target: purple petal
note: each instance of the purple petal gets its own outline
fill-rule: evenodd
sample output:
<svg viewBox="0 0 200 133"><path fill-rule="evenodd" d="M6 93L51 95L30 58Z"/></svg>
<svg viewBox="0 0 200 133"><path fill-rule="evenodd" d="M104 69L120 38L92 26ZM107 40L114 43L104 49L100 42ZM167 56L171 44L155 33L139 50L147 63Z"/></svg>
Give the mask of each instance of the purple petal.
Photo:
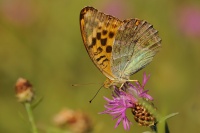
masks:
<svg viewBox="0 0 200 133"><path fill-rule="evenodd" d="M119 125L122 119L123 118L119 118L116 123L115 126L116 129Z"/></svg>
<svg viewBox="0 0 200 133"><path fill-rule="evenodd" d="M129 130L130 128L130 124L131 124L127 118L124 118L123 122L123 126L125 130Z"/></svg>
<svg viewBox="0 0 200 133"><path fill-rule="evenodd" d="M143 81L142 86L144 87L148 81L150 77L150 75L149 73L148 77L144 71L143 77Z"/></svg>

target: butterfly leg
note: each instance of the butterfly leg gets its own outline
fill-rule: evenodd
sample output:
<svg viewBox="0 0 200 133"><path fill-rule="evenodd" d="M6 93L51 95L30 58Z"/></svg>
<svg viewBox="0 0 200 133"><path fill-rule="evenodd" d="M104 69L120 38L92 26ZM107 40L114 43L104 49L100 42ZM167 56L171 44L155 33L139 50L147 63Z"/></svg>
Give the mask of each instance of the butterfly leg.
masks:
<svg viewBox="0 0 200 133"><path fill-rule="evenodd" d="M126 88L128 87L124 86L128 84L124 84L128 81L130 82L134 82L137 83L141 86L142 86L140 82L138 81L140 80L127 80L127 81L123 83L121 85L119 88L120 91L126 91Z"/></svg>
<svg viewBox="0 0 200 133"><path fill-rule="evenodd" d="M125 90L121 88L125 85L124 84L123 82L119 88L120 91L125 91Z"/></svg>
<svg viewBox="0 0 200 133"><path fill-rule="evenodd" d="M129 80L127 81L134 82L140 82L137 80Z"/></svg>
<svg viewBox="0 0 200 133"><path fill-rule="evenodd" d="M140 86L142 86L139 80L128 80L128 81L133 82L137 83L135 82L139 83Z"/></svg>

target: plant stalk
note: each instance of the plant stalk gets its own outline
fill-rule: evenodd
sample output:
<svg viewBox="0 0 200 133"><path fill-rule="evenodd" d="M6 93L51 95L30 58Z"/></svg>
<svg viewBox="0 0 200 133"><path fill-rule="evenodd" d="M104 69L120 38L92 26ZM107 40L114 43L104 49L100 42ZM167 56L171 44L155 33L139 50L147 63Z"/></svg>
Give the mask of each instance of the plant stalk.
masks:
<svg viewBox="0 0 200 133"><path fill-rule="evenodd" d="M34 119L32 110L31 105L29 102L27 102L24 104L27 112L30 124L32 128L32 133L38 133L37 127L36 127Z"/></svg>

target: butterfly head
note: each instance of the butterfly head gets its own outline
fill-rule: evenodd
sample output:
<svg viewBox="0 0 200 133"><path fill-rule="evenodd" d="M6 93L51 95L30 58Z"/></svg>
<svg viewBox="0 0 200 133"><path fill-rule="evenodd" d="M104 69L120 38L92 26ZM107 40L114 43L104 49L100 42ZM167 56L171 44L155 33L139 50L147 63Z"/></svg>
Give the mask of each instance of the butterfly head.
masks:
<svg viewBox="0 0 200 133"><path fill-rule="evenodd" d="M111 79L107 78L104 83L104 87L107 88L111 88L112 85L114 85L114 80L109 80Z"/></svg>
<svg viewBox="0 0 200 133"><path fill-rule="evenodd" d="M116 86L120 84L122 85L128 80L124 80L120 79L122 80L116 79L112 80L108 78L107 78L104 83L104 87L107 88L111 88L112 86Z"/></svg>

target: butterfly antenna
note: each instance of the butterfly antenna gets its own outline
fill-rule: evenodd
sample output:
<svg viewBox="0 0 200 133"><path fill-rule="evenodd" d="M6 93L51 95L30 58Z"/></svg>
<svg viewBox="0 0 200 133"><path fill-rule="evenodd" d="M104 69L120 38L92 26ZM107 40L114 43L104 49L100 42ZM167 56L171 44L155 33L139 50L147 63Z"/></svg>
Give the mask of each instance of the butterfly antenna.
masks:
<svg viewBox="0 0 200 133"><path fill-rule="evenodd" d="M87 85L92 85L95 84L93 85L97 84L101 84L99 83L86 83L84 84L72 84L73 87L75 87Z"/></svg>
<svg viewBox="0 0 200 133"><path fill-rule="evenodd" d="M93 100L97 95L104 85L104 83L98 90L91 100L89 102L91 103Z"/></svg>

